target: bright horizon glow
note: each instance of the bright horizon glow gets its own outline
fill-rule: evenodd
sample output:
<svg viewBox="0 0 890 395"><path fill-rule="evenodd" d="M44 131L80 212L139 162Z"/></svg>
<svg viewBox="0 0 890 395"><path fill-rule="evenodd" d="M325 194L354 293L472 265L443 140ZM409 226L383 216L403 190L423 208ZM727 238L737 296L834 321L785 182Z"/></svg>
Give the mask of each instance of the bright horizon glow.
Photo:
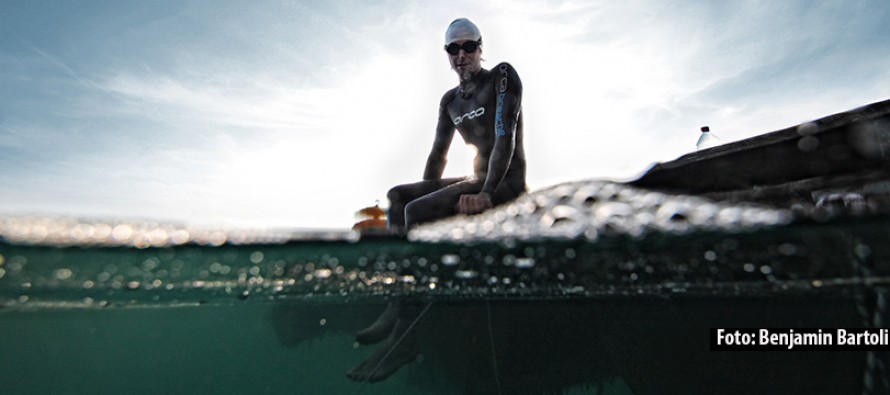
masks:
<svg viewBox="0 0 890 395"><path fill-rule="evenodd" d="M890 98L890 29L885 24L890 8L879 1L837 2L733 2L710 4L692 1L512 1L427 3L415 1L374 4L342 0L318 5L308 2L91 2L78 6L62 2L0 4L0 150L0 214L69 215L83 217L151 219L201 225L342 228L352 225L354 211L384 200L390 186L420 180L432 141L440 96L458 83L441 47L445 28L456 17L468 17L482 28L486 69L506 60L516 68L523 82L528 180L531 190L580 179L631 180L655 162L671 160L694 150L700 126L706 125L726 143L768 132ZM472 154L458 137L451 148L446 177L470 173Z"/></svg>

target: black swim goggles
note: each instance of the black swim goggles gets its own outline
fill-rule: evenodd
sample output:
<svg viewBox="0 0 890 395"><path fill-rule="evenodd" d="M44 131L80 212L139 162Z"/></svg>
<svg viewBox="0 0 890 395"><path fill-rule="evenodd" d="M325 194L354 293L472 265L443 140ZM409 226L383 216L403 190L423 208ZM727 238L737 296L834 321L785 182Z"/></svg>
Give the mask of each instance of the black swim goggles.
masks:
<svg viewBox="0 0 890 395"><path fill-rule="evenodd" d="M468 41L462 44L451 43L445 46L444 48L447 53L454 56L459 54L460 49L463 49L465 53L471 54L475 52L482 44L481 40L477 41Z"/></svg>

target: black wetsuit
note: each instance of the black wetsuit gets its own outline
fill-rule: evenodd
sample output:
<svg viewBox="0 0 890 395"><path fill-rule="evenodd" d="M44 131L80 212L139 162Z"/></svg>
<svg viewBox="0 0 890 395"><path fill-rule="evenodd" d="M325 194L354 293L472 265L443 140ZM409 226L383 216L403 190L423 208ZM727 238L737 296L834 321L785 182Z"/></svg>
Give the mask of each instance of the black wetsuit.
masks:
<svg viewBox="0 0 890 395"><path fill-rule="evenodd" d="M389 220L391 228L403 230L417 224L457 214L457 204L461 195L485 192L490 194L493 206L514 199L526 190L526 161L523 146L523 124L521 110L522 84L516 72L509 63L502 63L490 70L482 69L468 81L464 81L457 87L445 93L440 103L439 116L434 143L426 165L423 181L394 187L387 195L390 201ZM447 154L456 128L467 144L474 146L477 151L474 161L474 177L442 179Z"/></svg>

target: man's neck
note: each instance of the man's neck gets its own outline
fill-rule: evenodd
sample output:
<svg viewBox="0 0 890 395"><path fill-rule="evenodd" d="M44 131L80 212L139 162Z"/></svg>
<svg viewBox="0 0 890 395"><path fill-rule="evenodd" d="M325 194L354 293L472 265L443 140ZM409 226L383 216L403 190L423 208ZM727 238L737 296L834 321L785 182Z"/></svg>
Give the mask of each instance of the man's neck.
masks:
<svg viewBox="0 0 890 395"><path fill-rule="evenodd" d="M481 68L475 71L469 71L469 70L458 73L459 78L461 86L472 82L479 73L481 73L483 69Z"/></svg>
<svg viewBox="0 0 890 395"><path fill-rule="evenodd" d="M462 96L467 97L471 96L474 92L477 85L476 81L476 77L481 73L483 69L480 69L474 72L469 71L459 74L460 81L459 86L459 90Z"/></svg>

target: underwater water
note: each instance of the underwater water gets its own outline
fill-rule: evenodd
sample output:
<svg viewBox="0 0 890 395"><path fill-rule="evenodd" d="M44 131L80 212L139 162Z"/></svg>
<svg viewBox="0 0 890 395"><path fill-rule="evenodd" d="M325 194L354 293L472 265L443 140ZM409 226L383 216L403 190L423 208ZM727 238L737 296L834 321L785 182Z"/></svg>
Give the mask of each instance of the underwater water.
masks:
<svg viewBox="0 0 890 395"><path fill-rule="evenodd" d="M820 221L800 220L787 211L644 192L609 183L578 183L522 197L512 204L475 218L460 217L416 229L407 239L365 237L348 232L315 233L207 231L147 223L11 217L0 220L0 377L4 394L170 393L215 394L268 393L334 394L746 394L878 393L886 376L886 352L710 352L709 328L848 328L885 326L890 221L883 217L859 217ZM374 321L393 300L417 307L410 326L419 354L383 381L368 384L347 379L346 372L373 354L380 345L358 345L354 334Z"/></svg>

